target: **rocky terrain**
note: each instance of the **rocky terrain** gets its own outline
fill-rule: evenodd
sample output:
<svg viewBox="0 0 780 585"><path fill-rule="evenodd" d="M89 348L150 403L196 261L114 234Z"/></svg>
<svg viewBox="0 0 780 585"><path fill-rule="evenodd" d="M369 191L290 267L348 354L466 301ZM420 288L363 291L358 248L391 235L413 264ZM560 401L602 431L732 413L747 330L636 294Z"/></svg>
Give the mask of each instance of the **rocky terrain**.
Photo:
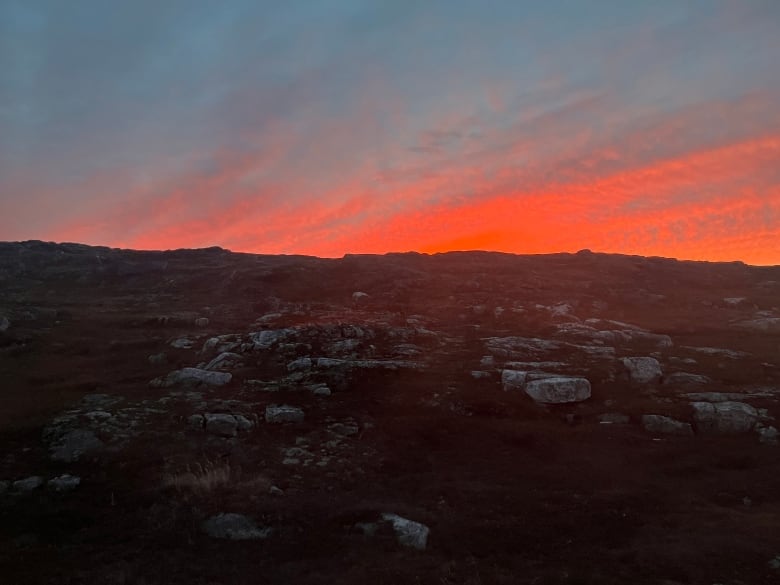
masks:
<svg viewBox="0 0 780 585"><path fill-rule="evenodd" d="M79 245L28 242L0 244L0 582L5 584L212 585L273 583L574 584L767 584L780 582L780 403L780 267L752 267L739 263L702 263L590 253L529 256L483 253L359 255L337 259L239 254L220 249L140 252Z"/></svg>

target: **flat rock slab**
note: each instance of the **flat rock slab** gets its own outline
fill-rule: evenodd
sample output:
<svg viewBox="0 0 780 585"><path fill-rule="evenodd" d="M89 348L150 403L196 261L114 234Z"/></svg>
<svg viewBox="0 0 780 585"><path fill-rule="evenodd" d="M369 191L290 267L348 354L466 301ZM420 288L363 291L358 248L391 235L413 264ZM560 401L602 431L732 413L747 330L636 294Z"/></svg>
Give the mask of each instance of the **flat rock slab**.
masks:
<svg viewBox="0 0 780 585"><path fill-rule="evenodd" d="M253 520L241 514L231 513L224 513L210 517L203 523L202 528L207 535L213 538L235 540L254 540L267 538L272 534L273 529L269 527L258 527Z"/></svg>
<svg viewBox="0 0 780 585"><path fill-rule="evenodd" d="M555 404L577 402L583 401L591 397L591 386L589 381L584 378L570 377L552 377L528 382L525 387L525 392L533 399L537 402L549 404Z"/></svg>
<svg viewBox="0 0 780 585"><path fill-rule="evenodd" d="M166 388L178 385L199 385L222 386L228 384L232 379L232 374L228 372L209 371L204 369L188 367L180 370L176 370L169 373L165 378L153 380L151 385L155 387L162 387Z"/></svg>
<svg viewBox="0 0 780 585"><path fill-rule="evenodd" d="M266 408L265 417L266 422L271 423L286 423L284 422L298 423L303 422L305 415L303 410L297 407L286 405L270 405Z"/></svg>

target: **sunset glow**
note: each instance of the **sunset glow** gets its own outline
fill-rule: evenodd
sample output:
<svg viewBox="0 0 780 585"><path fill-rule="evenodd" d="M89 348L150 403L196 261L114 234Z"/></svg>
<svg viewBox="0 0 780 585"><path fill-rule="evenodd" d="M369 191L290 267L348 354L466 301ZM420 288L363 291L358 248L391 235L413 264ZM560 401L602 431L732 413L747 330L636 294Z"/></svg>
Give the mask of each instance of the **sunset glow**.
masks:
<svg viewBox="0 0 780 585"><path fill-rule="evenodd" d="M3 2L0 11L0 240L40 239L148 249L220 246L236 251L340 257L344 254L480 249L524 253L595 251L780 265L780 4L773 2L486 2L420 3L339 1L284 4L255 2L195 3L126 3L121 11L99 2Z"/></svg>

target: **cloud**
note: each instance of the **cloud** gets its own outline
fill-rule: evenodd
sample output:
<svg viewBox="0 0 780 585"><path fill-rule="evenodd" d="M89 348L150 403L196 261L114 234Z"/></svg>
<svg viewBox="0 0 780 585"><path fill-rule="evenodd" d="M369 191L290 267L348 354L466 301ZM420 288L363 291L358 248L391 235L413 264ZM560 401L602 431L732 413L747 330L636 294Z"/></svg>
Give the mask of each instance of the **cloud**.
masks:
<svg viewBox="0 0 780 585"><path fill-rule="evenodd" d="M429 251L471 247L518 252L547 252L587 247L609 251L778 263L777 211L780 80L774 73L780 53L779 32L772 2L745 7L715 1L707 12L676 2L630 6L619 2L585 10L578 2L492 2L488 9L468 2L433 4L342 1L309 3L306 8L250 2L168 4L159 14L149 2L132 3L115 16L98 2L4 4L0 30L0 192L0 234L9 239L33 237L145 248L221 245L243 251L339 256L346 252Z"/></svg>

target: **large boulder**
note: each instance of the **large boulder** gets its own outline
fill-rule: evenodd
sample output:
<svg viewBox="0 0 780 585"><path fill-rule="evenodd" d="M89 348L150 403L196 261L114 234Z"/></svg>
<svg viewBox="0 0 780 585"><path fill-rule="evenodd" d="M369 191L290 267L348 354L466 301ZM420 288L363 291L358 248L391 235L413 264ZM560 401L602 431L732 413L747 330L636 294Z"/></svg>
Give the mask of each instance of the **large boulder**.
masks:
<svg viewBox="0 0 780 585"><path fill-rule="evenodd" d="M642 425L646 431L656 434L665 434L687 436L693 436L693 429L689 423L683 422L667 416L652 414L642 415Z"/></svg>
<svg viewBox="0 0 780 585"><path fill-rule="evenodd" d="M272 528L267 527L259 528L253 520L241 514L231 513L223 513L218 515L210 517L203 523L202 528L207 535L213 538L236 540L247 540L264 539L270 536L272 532Z"/></svg>
<svg viewBox="0 0 780 585"><path fill-rule="evenodd" d="M165 378L154 379L150 384L154 387L161 387L165 388L180 385L199 385L222 386L229 383L232 378L232 374L227 372L210 371L203 369L189 367L170 372Z"/></svg>
<svg viewBox="0 0 780 585"><path fill-rule="evenodd" d="M756 425L759 419L759 415L756 409L747 403L726 401L714 403L708 402L693 402L692 407L694 412L693 416L696 429L698 433L707 434L740 434L750 432Z"/></svg>
<svg viewBox="0 0 780 585"><path fill-rule="evenodd" d="M590 398L591 394L591 386L589 381L585 378L573 377L551 377L531 381L526 384L525 391L531 398L538 402L552 404L579 402Z"/></svg>
<svg viewBox="0 0 780 585"><path fill-rule="evenodd" d="M660 364L655 358L649 357L628 357L622 359L622 363L627 372L631 382L639 384L652 384L660 382L663 373Z"/></svg>

